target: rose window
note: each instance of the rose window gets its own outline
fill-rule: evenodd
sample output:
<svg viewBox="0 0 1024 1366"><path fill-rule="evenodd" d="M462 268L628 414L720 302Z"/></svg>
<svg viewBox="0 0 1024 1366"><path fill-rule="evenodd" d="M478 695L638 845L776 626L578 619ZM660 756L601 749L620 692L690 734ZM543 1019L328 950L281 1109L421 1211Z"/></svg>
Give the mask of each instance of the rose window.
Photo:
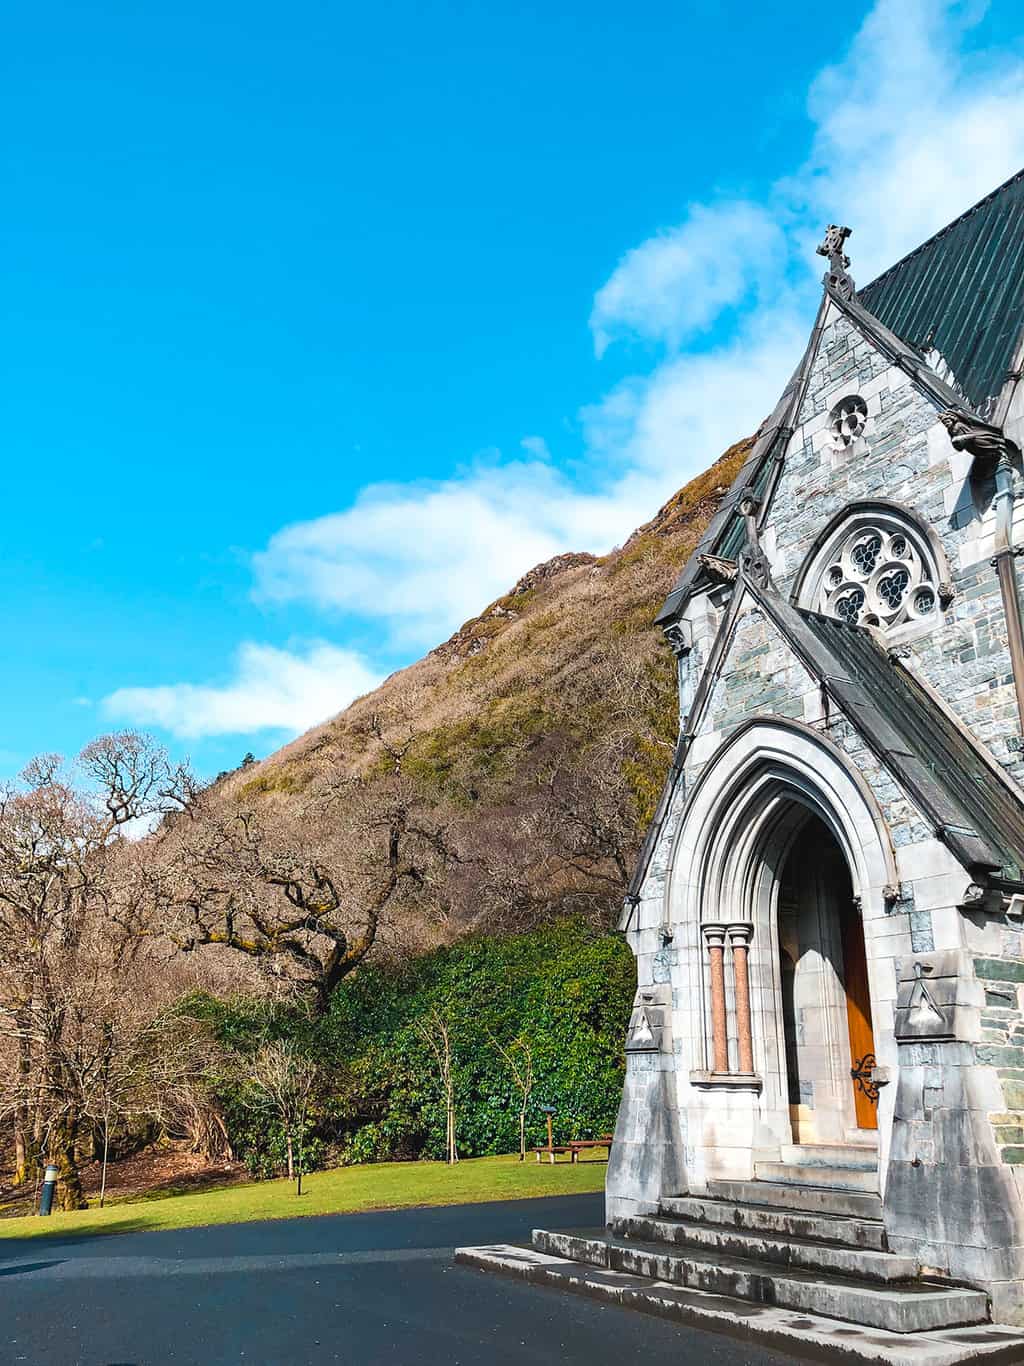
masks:
<svg viewBox="0 0 1024 1366"><path fill-rule="evenodd" d="M889 627L930 617L939 607L932 560L923 547L897 527L862 523L835 544L820 572L813 603L814 609L852 625Z"/></svg>
<svg viewBox="0 0 1024 1366"><path fill-rule="evenodd" d="M866 402L858 395L851 395L842 399L832 410L829 416L830 428L836 445L841 448L849 448L864 431L868 416Z"/></svg>

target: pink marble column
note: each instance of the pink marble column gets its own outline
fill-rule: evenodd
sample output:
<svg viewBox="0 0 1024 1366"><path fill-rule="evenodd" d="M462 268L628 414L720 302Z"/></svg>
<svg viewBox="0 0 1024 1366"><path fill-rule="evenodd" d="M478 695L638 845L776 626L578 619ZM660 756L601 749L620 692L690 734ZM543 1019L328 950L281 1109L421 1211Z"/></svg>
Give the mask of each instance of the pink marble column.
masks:
<svg viewBox="0 0 1024 1366"><path fill-rule="evenodd" d="M744 924L730 926L728 931L733 953L739 1068L739 1073L752 1075L754 1071L752 1043L752 1029L749 988L748 956L749 944L752 934L752 926Z"/></svg>
<svg viewBox="0 0 1024 1366"><path fill-rule="evenodd" d="M724 958L725 926L704 924L703 930L708 946L709 957L712 1022L713 1072L723 1074L729 1073Z"/></svg>

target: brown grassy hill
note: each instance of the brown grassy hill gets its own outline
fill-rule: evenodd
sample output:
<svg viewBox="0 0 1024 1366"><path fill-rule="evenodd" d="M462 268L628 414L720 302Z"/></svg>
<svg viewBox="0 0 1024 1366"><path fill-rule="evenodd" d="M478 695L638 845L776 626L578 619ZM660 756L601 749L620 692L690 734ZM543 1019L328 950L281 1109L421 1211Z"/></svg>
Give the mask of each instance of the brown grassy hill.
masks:
<svg viewBox="0 0 1024 1366"><path fill-rule="evenodd" d="M260 804L293 803L325 762L372 780L390 764L380 742L402 751L402 770L425 804L456 831L466 867L488 868L488 878L453 877L449 920L452 934L474 925L519 924L568 907L606 918L621 898L625 878L667 769L677 727L674 661L652 620L671 584L722 499L750 448L749 439L732 446L710 469L692 481L610 555L565 554L537 567L444 643L327 722L257 764L232 773L222 784L225 795Z"/></svg>

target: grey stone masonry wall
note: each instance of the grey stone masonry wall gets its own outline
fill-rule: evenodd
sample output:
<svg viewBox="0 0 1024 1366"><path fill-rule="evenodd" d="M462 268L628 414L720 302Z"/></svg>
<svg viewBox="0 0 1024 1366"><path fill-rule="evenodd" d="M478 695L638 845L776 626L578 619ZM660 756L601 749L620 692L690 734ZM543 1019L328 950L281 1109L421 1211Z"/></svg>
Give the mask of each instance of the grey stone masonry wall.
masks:
<svg viewBox="0 0 1024 1366"><path fill-rule="evenodd" d="M1024 1167L1024 945L1021 930L1005 929L1001 934L1005 956L974 958L975 973L984 991L984 1008L981 1015L982 1041L973 1047L978 1064L994 1067L1002 1088L1003 1109L990 1114L995 1139L1002 1162L1015 1167Z"/></svg>
<svg viewBox="0 0 1024 1366"><path fill-rule="evenodd" d="M827 322L766 525L765 537L773 552L774 576L781 590L788 592L818 533L851 502L880 498L893 501L912 511L933 529L943 545L954 595L950 607L931 623L894 632L892 637L965 724L1012 775L1024 778L1024 758L1007 742L1020 734L1004 620L996 574L991 564L994 515L990 506L976 507L967 482L969 459L953 450L933 401L919 391L904 372L889 364L843 315L834 310ZM830 410L841 398L858 393L867 403L868 419L864 434L848 450L837 450L828 422Z"/></svg>
<svg viewBox="0 0 1024 1366"><path fill-rule="evenodd" d="M773 715L808 722L840 744L871 788L885 816L894 845L898 848L926 840L932 832L923 815L882 766L844 715L834 704L825 712L820 687L796 657L791 646L753 603L737 620L731 644L697 730L698 740L686 765L687 788L696 781L709 759L738 727L754 716ZM917 918L918 933L926 934L927 913L914 910L910 899L895 906L893 915L906 914L908 930L912 911ZM668 849L663 854L667 866Z"/></svg>

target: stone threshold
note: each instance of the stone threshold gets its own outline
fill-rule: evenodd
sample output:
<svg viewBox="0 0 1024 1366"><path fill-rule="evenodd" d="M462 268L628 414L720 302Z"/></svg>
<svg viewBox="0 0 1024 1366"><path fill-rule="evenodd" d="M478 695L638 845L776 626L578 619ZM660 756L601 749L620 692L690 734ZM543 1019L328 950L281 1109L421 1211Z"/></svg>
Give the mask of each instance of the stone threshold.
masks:
<svg viewBox="0 0 1024 1366"><path fill-rule="evenodd" d="M981 1362L988 1366L1019 1366L1024 1359L1024 1333L1010 1326L991 1324L907 1334L895 1333L793 1310L780 1309L577 1262L522 1246L498 1244L455 1249L455 1262L489 1272L503 1274L645 1312L703 1330L716 1332L811 1360L876 1364L880 1366L957 1366L961 1363Z"/></svg>

